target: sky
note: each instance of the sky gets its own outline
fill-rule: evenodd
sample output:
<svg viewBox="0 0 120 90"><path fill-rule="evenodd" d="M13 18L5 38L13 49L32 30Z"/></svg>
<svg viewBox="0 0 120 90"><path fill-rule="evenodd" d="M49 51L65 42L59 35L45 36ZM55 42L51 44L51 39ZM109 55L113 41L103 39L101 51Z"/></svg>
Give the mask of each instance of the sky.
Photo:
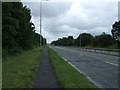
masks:
<svg viewBox="0 0 120 90"><path fill-rule="evenodd" d="M42 0L42 36L46 38L47 39L47 43L51 43L53 41L63 37L74 36L72 37L76 38L78 37L80 33L90 33L95 36L95 35L99 35L103 32L105 32L109 34L111 34L112 25L118 20L118 2L114 0L114 2L112 1L88 0L73 0L75 1L69 0L63 0L65 1L59 0L55 1L51 0L48 1ZM23 6L24 5L31 9L31 13L32 17L31 21L35 24L35 29L37 34L38 33L40 32L40 2L36 1L38 2L23 2L25 0L22 0Z"/></svg>

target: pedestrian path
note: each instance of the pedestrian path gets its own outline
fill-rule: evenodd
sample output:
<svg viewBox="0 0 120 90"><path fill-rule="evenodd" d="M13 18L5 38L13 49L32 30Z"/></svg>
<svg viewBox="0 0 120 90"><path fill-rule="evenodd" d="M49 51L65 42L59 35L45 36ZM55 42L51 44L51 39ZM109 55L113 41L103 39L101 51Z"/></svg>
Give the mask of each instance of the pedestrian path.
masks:
<svg viewBox="0 0 120 90"><path fill-rule="evenodd" d="M50 62L49 57L48 49L46 48L44 48L43 55L40 60L40 64L36 77L35 82L33 86L33 88L59 88L59 86L54 72L52 66Z"/></svg>

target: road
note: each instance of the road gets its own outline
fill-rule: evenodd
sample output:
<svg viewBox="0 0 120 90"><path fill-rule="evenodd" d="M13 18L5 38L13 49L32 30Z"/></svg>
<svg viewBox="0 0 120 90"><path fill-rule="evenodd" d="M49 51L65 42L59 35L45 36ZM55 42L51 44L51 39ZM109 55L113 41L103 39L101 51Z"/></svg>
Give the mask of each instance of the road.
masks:
<svg viewBox="0 0 120 90"><path fill-rule="evenodd" d="M66 60L74 66L81 72L85 74L94 84L101 88L118 88L118 59L120 59L116 56L105 55L96 53L89 52L77 50L73 48L62 47L54 46L48 46L51 48L55 51Z"/></svg>

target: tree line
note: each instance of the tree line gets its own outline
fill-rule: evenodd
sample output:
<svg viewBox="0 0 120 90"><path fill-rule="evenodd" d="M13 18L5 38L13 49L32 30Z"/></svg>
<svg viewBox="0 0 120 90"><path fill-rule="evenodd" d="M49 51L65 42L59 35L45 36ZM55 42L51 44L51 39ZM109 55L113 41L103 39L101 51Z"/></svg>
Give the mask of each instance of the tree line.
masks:
<svg viewBox="0 0 120 90"><path fill-rule="evenodd" d="M41 36L39 35L41 34L36 33L35 27L31 20L31 13L30 9L25 6L20 2L3 2L2 5L2 42L3 54L6 53L10 54L14 54L22 50L27 50L33 48L31 47L39 46L40 44L40 36L42 39L42 45L46 43L46 39Z"/></svg>
<svg viewBox="0 0 120 90"><path fill-rule="evenodd" d="M112 30L111 31L112 35L108 34L107 35L104 31L102 34L94 36L89 33L83 33L79 35L75 40L73 37L74 36L70 36L57 39L59 40L54 41L51 43L52 45L63 46L79 46L83 47L87 46L98 47L105 47L114 46L114 48L116 48L120 49L120 20L116 21L112 26Z"/></svg>
<svg viewBox="0 0 120 90"><path fill-rule="evenodd" d="M89 33L82 33L75 39L72 37L74 36L70 36L57 39L59 40L54 41L51 43L52 45L63 46L79 46L83 47L87 46L102 47L107 47L113 45L113 41L114 43L115 41L112 37L112 36L108 34L107 35L104 31L101 35L93 36Z"/></svg>
<svg viewBox="0 0 120 90"><path fill-rule="evenodd" d="M74 40L73 36L70 36L57 39L59 40L54 41L51 43L52 45L63 46L79 46L84 47L88 46L97 47L103 47L116 46L117 48L117 40L114 39L110 34L106 34L104 31L102 34L94 36L89 33L82 33L75 39Z"/></svg>

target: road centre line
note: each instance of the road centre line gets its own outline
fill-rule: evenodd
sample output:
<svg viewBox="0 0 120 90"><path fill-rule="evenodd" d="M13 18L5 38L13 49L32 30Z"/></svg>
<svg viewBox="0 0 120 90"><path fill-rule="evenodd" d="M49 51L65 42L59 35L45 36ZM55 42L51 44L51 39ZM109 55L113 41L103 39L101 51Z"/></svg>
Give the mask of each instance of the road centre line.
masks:
<svg viewBox="0 0 120 90"><path fill-rule="evenodd" d="M84 56L82 54L79 55Z"/></svg>
<svg viewBox="0 0 120 90"><path fill-rule="evenodd" d="M111 62L106 61L104 62L112 65L118 66L118 64L111 63Z"/></svg>

